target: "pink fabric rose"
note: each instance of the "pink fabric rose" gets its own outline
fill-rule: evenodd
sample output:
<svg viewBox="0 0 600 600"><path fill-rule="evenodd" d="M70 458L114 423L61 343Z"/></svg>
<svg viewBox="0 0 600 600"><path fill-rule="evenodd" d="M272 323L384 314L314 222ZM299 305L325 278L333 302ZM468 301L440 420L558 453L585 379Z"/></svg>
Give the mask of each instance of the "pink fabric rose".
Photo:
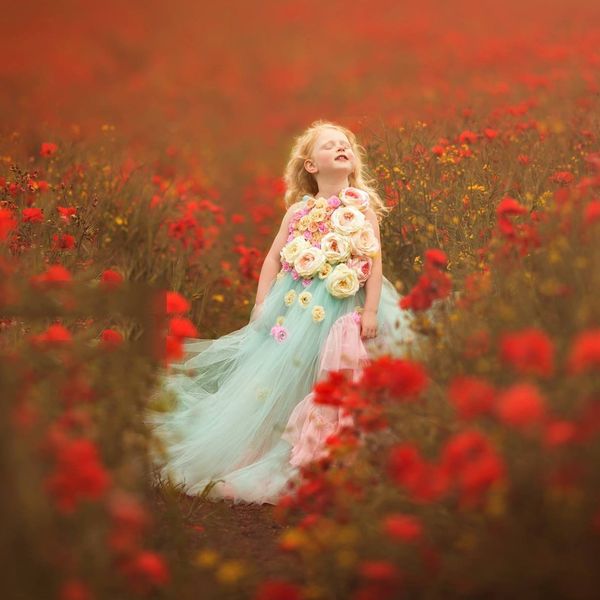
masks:
<svg viewBox="0 0 600 600"><path fill-rule="evenodd" d="M364 284L368 278L371 272L373 260L369 257L352 257L346 262L347 266L351 268L356 272L358 280L360 285Z"/></svg>
<svg viewBox="0 0 600 600"><path fill-rule="evenodd" d="M276 325L271 328L270 334L272 335L276 342L280 343L284 341L287 337L288 333L286 328L282 325Z"/></svg>

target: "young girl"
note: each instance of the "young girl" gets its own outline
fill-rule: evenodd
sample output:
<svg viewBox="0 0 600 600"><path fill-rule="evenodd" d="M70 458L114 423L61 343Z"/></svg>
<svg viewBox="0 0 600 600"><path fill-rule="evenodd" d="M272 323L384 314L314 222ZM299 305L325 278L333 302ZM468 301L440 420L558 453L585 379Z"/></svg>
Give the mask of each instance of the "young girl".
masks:
<svg viewBox="0 0 600 600"><path fill-rule="evenodd" d="M342 370L356 380L365 364L379 353L403 354L413 338L407 313L399 308L400 295L382 273L379 220L388 210L368 182L363 151L351 130L327 121L316 121L296 140L285 173L287 211L262 266L255 302L248 325L215 340L186 340L184 346L188 359L172 366L172 370L164 379L164 387L174 393L177 405L170 412L149 411L147 419L161 445L152 457L163 475L192 495L204 493L208 499L228 498L235 503L276 503L295 477L301 465L326 453L325 438L353 420L337 408L313 404L311 388L331 370Z"/></svg>

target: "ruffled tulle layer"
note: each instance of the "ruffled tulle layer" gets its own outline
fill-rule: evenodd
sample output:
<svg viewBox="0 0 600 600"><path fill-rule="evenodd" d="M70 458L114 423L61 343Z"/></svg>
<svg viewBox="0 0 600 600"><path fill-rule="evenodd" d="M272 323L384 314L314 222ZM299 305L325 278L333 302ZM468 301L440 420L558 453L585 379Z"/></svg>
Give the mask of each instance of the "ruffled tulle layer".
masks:
<svg viewBox="0 0 600 600"><path fill-rule="evenodd" d="M369 360L383 353L403 355L414 341L409 313L398 308L399 296L392 284L384 277L378 311L378 335L374 338L361 340L358 309L364 305L364 287L353 297L339 300L330 295L323 280L315 278L308 288L287 273L274 281L256 319L239 329L214 340L188 339L184 341L185 360L175 364L161 378L161 389L172 393L175 403L170 411L147 410L146 419L162 449L153 451L152 457L163 477L183 486L188 495L204 493L208 499L230 498L234 503L275 503L297 475L299 466L325 453L324 440L350 419L336 408L316 405L311 401L314 383L326 377L328 371L346 369L356 378ZM304 306L296 299L288 306L284 299L291 289L298 295L307 289L311 295L310 302ZM286 333L277 339L270 333L279 319ZM312 309L320 305L325 313L322 320L314 320Z"/></svg>

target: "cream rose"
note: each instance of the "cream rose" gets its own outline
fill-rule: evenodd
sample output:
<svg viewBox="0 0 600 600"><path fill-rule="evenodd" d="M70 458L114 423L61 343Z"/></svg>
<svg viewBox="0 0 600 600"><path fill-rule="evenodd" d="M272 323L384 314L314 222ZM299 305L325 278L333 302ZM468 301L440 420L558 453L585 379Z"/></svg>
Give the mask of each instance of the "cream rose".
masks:
<svg viewBox="0 0 600 600"><path fill-rule="evenodd" d="M314 247L312 246L301 251L296 258L294 262L294 267L297 273L302 277L311 277L318 272L326 261L326 257L320 248Z"/></svg>
<svg viewBox="0 0 600 600"><path fill-rule="evenodd" d="M284 299L284 303L288 306L290 306L296 299L297 294L295 290L291 289L285 294Z"/></svg>
<svg viewBox="0 0 600 600"><path fill-rule="evenodd" d="M281 258L288 263L292 264L301 251L306 249L310 247L310 243L305 237L301 236L297 236L286 244L282 249L280 253Z"/></svg>
<svg viewBox="0 0 600 600"><path fill-rule="evenodd" d="M353 257L346 262L347 266L355 271L360 285L364 284L368 278L371 272L372 266L372 259L367 256L365 257Z"/></svg>
<svg viewBox="0 0 600 600"><path fill-rule="evenodd" d="M334 263L345 261L350 256L351 248L350 238L347 236L339 234L335 232L331 232L322 237L321 243L321 249L329 262Z"/></svg>
<svg viewBox="0 0 600 600"><path fill-rule="evenodd" d="M352 206L340 206L331 213L331 220L334 231L343 235L349 235L359 230L365 223L365 216L360 211L360 210Z"/></svg>
<svg viewBox="0 0 600 600"><path fill-rule="evenodd" d="M312 299L312 294L308 291L302 291L298 296L298 301L300 305L304 308L306 308L310 303Z"/></svg>
<svg viewBox="0 0 600 600"><path fill-rule="evenodd" d="M327 262L322 266L322 267L319 272L319 278L321 279L325 279L331 272L333 268L331 264Z"/></svg>
<svg viewBox="0 0 600 600"><path fill-rule="evenodd" d="M306 230L310 222L308 215L309 214L305 214L298 220L297 225L297 230L302 231Z"/></svg>
<svg viewBox="0 0 600 600"><path fill-rule="evenodd" d="M324 208L320 208L314 207L307 215L309 222L313 223L317 223L323 221L326 217L327 213Z"/></svg>
<svg viewBox="0 0 600 600"><path fill-rule="evenodd" d="M353 187L347 187L342 190L338 196L343 205L356 207L363 212L369 205L369 195L366 191Z"/></svg>
<svg viewBox="0 0 600 600"><path fill-rule="evenodd" d="M337 298L343 298L353 296L359 290L359 281L355 270L349 267L343 262L335 267L325 281L327 289L331 295Z"/></svg>
<svg viewBox="0 0 600 600"><path fill-rule="evenodd" d="M321 322L324 318L325 316L325 312L324 307L320 305L315 305L317 306L314 306L311 313L312 315L313 321L317 322Z"/></svg>
<svg viewBox="0 0 600 600"><path fill-rule="evenodd" d="M359 256L368 256L372 257L376 256L380 249L380 244L370 223L367 222L366 226L357 231L350 236L350 241L352 253Z"/></svg>

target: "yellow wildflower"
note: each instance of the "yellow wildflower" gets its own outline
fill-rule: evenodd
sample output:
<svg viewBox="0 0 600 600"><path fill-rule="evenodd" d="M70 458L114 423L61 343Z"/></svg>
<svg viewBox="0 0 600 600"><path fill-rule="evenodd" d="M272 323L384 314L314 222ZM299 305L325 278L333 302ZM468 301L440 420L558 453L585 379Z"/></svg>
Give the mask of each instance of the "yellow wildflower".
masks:
<svg viewBox="0 0 600 600"><path fill-rule="evenodd" d="M216 551L209 549L204 549L196 553L194 561L197 566L206 567L211 567L217 564L219 559L219 555Z"/></svg>
<svg viewBox="0 0 600 600"><path fill-rule="evenodd" d="M247 570L245 564L239 560L229 560L222 563L218 570L216 572L216 577L219 582L226 584L233 584L237 582L246 574Z"/></svg>

